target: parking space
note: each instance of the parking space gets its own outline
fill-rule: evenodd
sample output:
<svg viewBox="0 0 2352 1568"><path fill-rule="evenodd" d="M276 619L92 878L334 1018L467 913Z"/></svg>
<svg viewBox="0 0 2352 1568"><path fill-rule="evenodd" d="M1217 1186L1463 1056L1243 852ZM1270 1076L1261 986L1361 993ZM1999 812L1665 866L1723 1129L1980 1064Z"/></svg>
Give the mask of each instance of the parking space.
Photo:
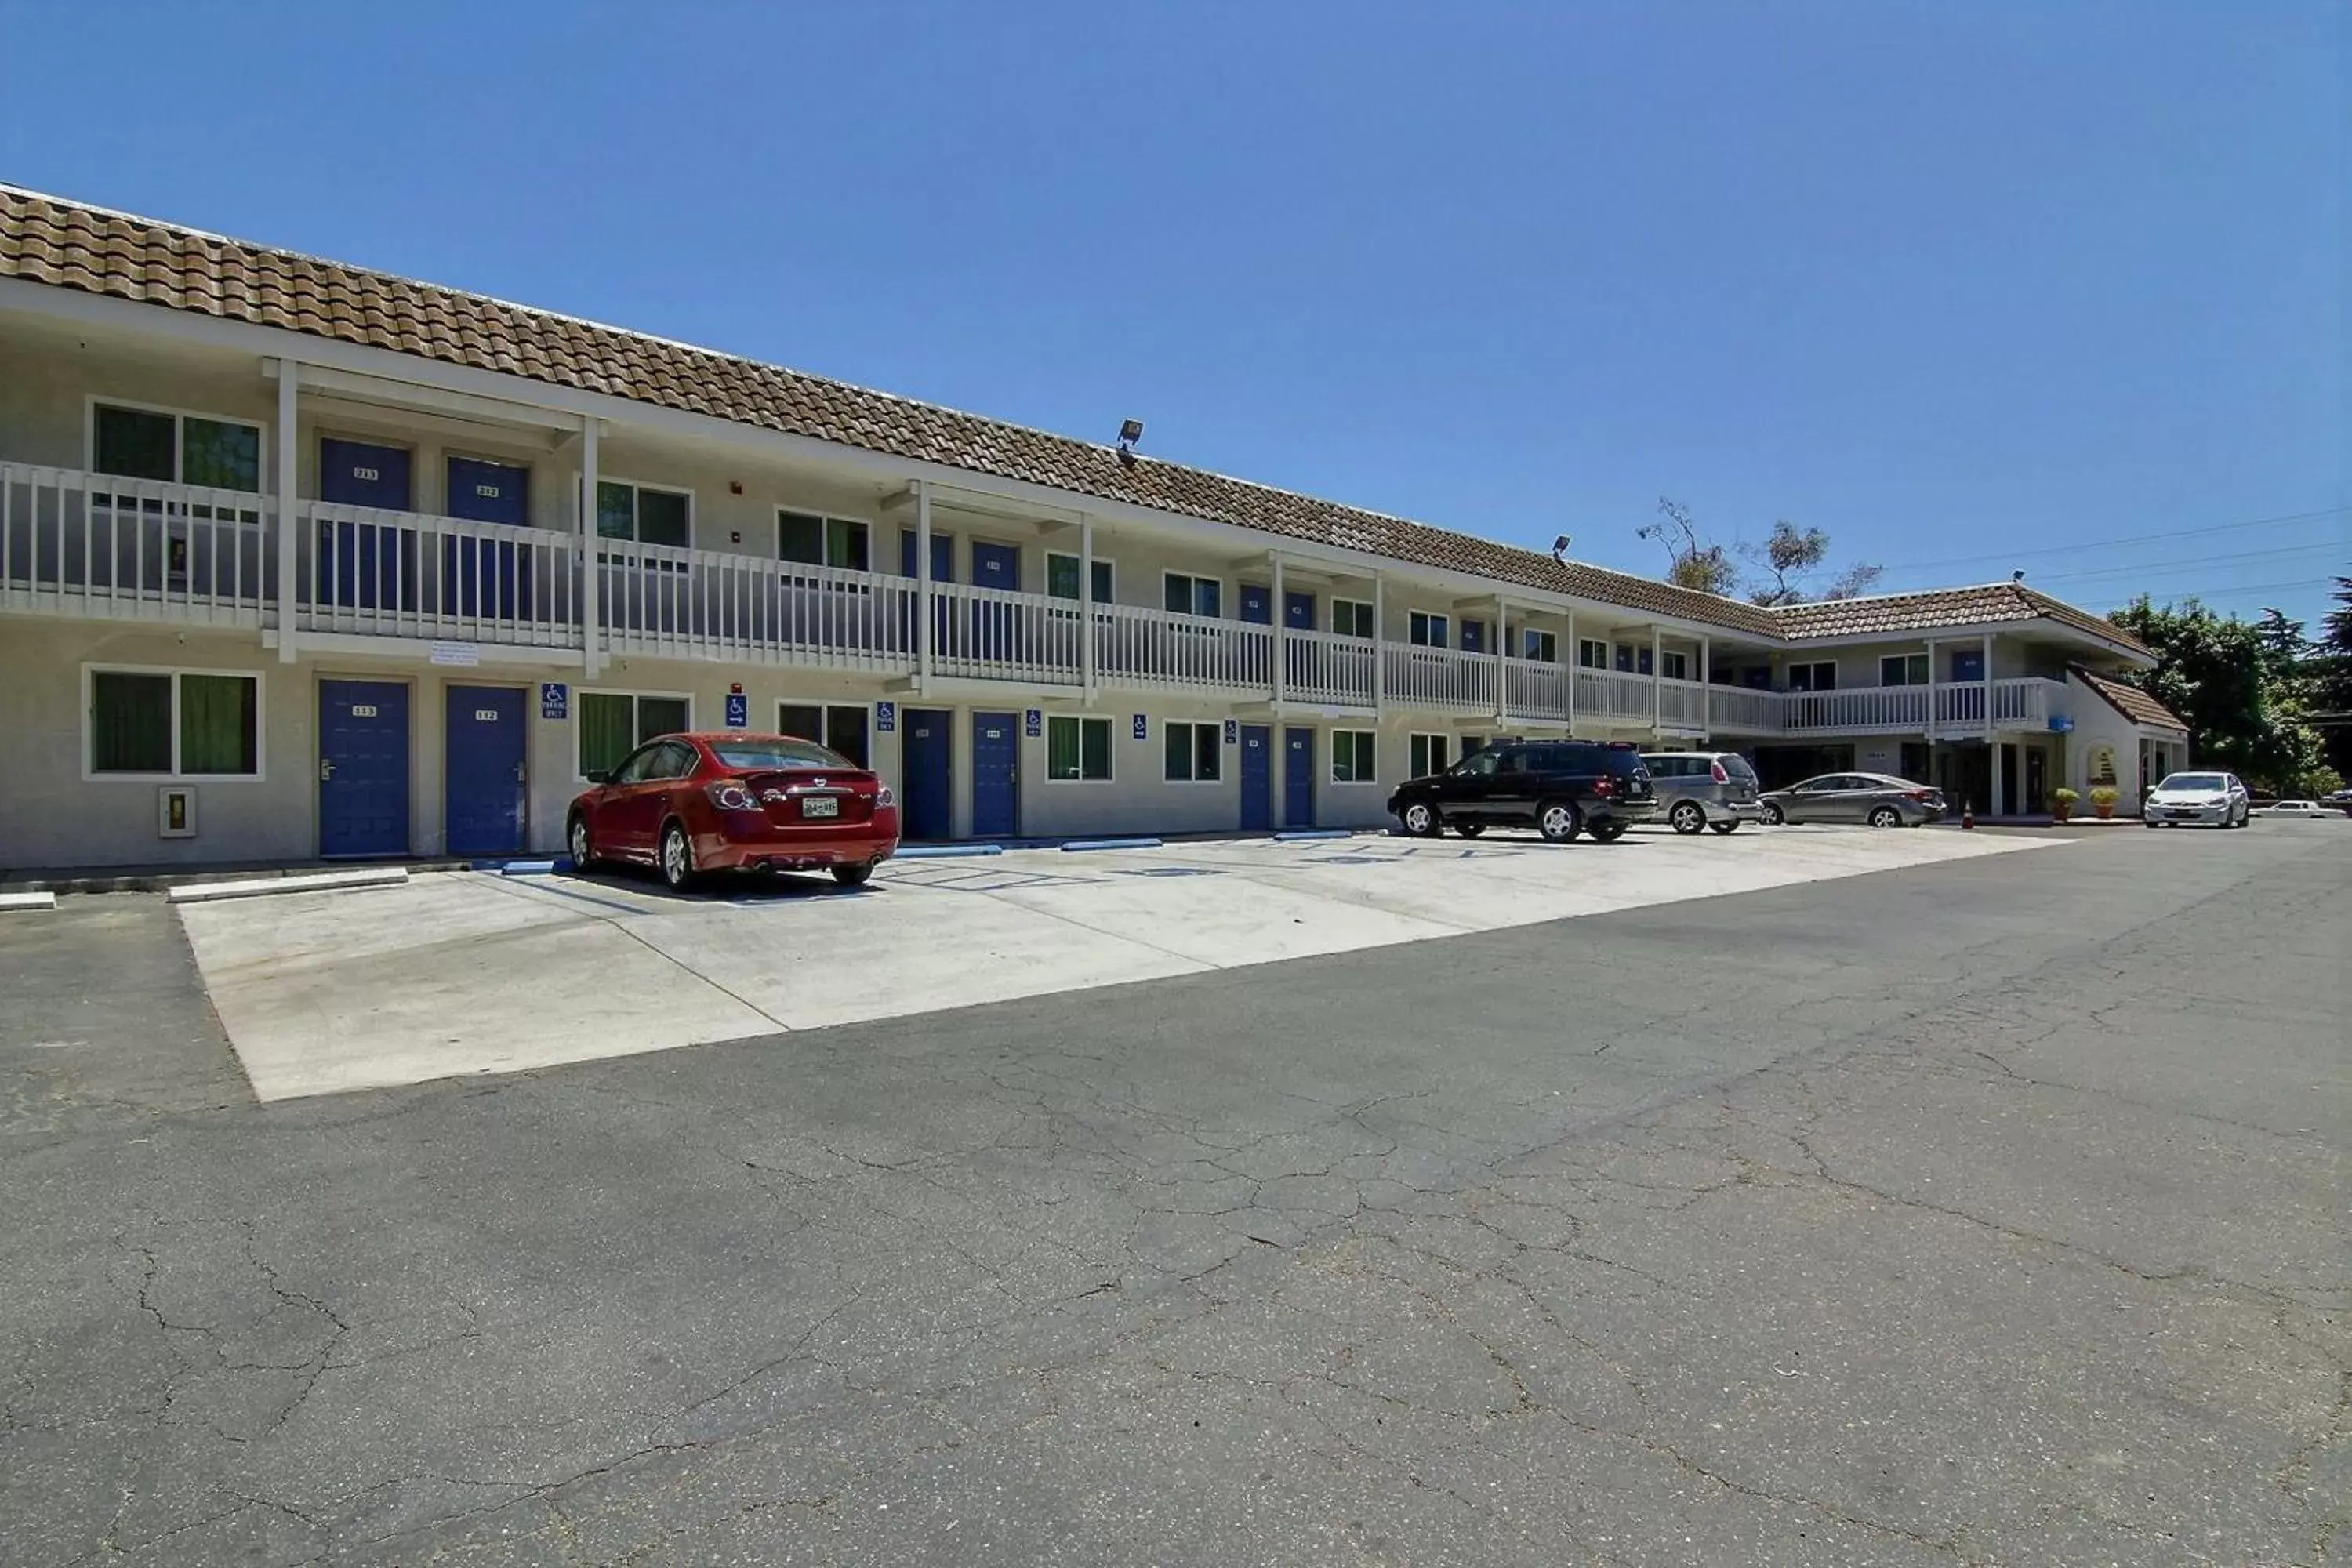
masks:
<svg viewBox="0 0 2352 1568"><path fill-rule="evenodd" d="M1233 840L1079 854L1024 849L983 858L896 861L856 892L811 878L744 882L683 898L632 876L511 878L461 872L418 877L403 888L275 897L180 911L213 1000L258 1095L269 1100L575 1061L1409 942L1949 860L2057 847L2060 839L1810 827L1691 839L1646 831L1612 845L1546 846L1531 836L1412 840L1376 835L1294 842Z"/></svg>

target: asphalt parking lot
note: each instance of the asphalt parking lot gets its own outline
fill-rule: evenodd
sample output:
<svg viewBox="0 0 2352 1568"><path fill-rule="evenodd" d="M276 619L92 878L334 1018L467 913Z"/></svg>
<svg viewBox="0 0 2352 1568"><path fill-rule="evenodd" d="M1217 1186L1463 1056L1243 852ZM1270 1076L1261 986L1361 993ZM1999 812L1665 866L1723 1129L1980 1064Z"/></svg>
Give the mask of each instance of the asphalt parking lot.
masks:
<svg viewBox="0 0 2352 1568"><path fill-rule="evenodd" d="M1531 834L1420 840L1372 834L1333 839L1204 841L1129 851L1018 850L986 858L900 859L856 892L814 877L722 883L682 898L627 872L549 879L440 872L394 889L290 895L184 909L181 913L211 995L257 1092L264 1100L509 1070L1402 943L1984 856L2069 852L2066 841L2034 836L1809 827L1689 837L1643 831L1612 845L1547 846Z"/></svg>

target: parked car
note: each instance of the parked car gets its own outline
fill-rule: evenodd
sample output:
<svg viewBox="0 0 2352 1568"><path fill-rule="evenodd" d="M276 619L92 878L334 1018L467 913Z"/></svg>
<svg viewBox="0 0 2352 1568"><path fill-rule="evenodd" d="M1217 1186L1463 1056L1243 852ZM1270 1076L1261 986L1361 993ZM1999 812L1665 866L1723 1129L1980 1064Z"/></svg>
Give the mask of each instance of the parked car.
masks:
<svg viewBox="0 0 2352 1568"><path fill-rule="evenodd" d="M702 874L716 871L827 869L843 887L860 886L898 847L900 823L894 794L876 775L814 742L783 735L728 732L665 735L646 742L575 799L569 813L567 837L574 867L584 869L604 860L653 864L671 889L684 889Z"/></svg>
<svg viewBox="0 0 2352 1568"><path fill-rule="evenodd" d="M1650 773L1664 818L1678 834L1694 835L1708 827L1720 835L1734 832L1742 823L1761 821L1758 778L1747 759L1735 752L1693 752L1644 753L1642 760Z"/></svg>
<svg viewBox="0 0 2352 1568"><path fill-rule="evenodd" d="M2234 774L2220 772L2193 772L2170 773L2149 793L2143 804L2142 817L2147 827L2199 824L2231 828L2245 826L2252 810L2246 787Z"/></svg>
<svg viewBox="0 0 2352 1568"><path fill-rule="evenodd" d="M1658 810L1652 782L1639 754L1629 744L1571 741L1500 742L1468 755L1443 772L1398 785L1386 805L1407 834L1432 837L1449 826L1472 838L1496 825L1532 825L1550 843L1567 843L1588 830L1597 842L1613 842L1633 823L1651 819Z"/></svg>
<svg viewBox="0 0 2352 1568"><path fill-rule="evenodd" d="M1938 790L1895 776L1871 773L1833 773L1812 777L1788 788L1763 794L1759 802L1765 824L1851 822L1883 827L1915 826L1940 820L1947 813L1946 801Z"/></svg>
<svg viewBox="0 0 2352 1568"><path fill-rule="evenodd" d="M2338 815L2337 810L2313 801L2294 799L2282 799L2256 808L2252 814L2269 816L2326 818Z"/></svg>
<svg viewBox="0 0 2352 1568"><path fill-rule="evenodd" d="M2319 805L2340 811L2352 816L2352 787L2331 792L2320 797Z"/></svg>

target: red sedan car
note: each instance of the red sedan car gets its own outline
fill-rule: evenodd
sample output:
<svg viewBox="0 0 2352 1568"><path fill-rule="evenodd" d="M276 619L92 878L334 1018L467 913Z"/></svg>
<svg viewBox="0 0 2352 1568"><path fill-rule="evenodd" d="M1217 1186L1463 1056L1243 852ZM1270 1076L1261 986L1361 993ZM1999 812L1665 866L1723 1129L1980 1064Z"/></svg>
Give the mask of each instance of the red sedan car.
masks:
<svg viewBox="0 0 2352 1568"><path fill-rule="evenodd" d="M669 887L683 889L701 873L721 870L828 868L843 887L860 886L898 847L900 819L893 793L872 773L814 742L783 735L728 732L663 735L643 744L572 803L566 833L574 867L585 869L603 860L653 864Z"/></svg>

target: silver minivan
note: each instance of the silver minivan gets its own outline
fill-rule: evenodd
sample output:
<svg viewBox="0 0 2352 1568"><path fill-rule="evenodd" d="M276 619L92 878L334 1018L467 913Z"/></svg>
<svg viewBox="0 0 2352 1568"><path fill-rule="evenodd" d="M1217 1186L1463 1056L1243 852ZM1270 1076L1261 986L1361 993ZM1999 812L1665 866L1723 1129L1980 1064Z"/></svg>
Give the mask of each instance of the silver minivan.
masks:
<svg viewBox="0 0 2352 1568"><path fill-rule="evenodd" d="M1761 821L1758 777L1747 759L1735 752L1696 752L1645 753L1641 759L1652 776L1663 819L1679 834L1693 835L1709 827L1718 834L1730 834L1742 823Z"/></svg>

